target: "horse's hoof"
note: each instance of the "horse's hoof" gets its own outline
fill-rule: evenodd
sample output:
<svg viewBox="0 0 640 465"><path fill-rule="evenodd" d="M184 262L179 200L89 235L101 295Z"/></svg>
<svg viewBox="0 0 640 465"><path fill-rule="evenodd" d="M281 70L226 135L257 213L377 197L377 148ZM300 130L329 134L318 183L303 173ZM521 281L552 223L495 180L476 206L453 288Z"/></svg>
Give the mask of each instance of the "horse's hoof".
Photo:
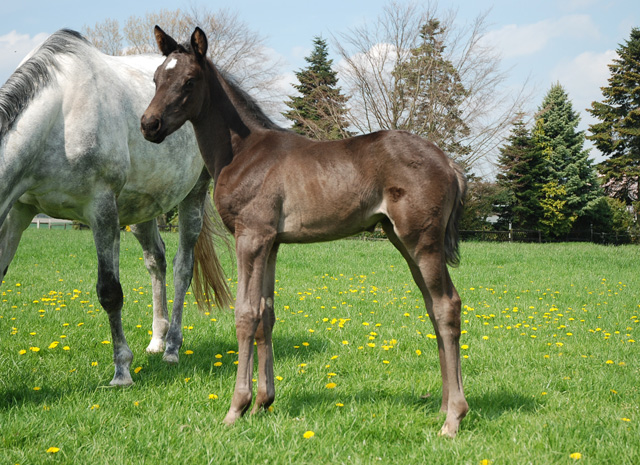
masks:
<svg viewBox="0 0 640 465"><path fill-rule="evenodd" d="M150 354L154 354L161 353L164 351L164 341L162 340L151 340L151 341L146 349L146 352Z"/></svg>
<svg viewBox="0 0 640 465"><path fill-rule="evenodd" d="M120 377L114 377L110 383L110 386L117 387L127 387L133 385L134 383L130 375L128 377L124 376Z"/></svg>
<svg viewBox="0 0 640 465"><path fill-rule="evenodd" d="M163 361L164 361L169 364L173 365L178 364L179 360L179 358L178 354L165 352L163 356Z"/></svg>

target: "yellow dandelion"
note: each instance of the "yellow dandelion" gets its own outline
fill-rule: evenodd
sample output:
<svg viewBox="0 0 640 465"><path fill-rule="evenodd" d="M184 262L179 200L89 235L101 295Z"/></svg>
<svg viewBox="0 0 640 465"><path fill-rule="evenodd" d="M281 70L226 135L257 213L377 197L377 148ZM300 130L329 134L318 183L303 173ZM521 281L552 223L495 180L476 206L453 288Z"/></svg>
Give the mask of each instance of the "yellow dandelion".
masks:
<svg viewBox="0 0 640 465"><path fill-rule="evenodd" d="M94 367L98 366L98 362L97 361L93 361L92 363L91 361L91 366Z"/></svg>
<svg viewBox="0 0 640 465"><path fill-rule="evenodd" d="M34 391L38 391L41 390L41 387L37 386L33 388Z"/></svg>
<svg viewBox="0 0 640 465"><path fill-rule="evenodd" d="M631 419L623 417L624 418L621 418L622 421L627 422L631 422Z"/></svg>
<svg viewBox="0 0 640 465"><path fill-rule="evenodd" d="M106 345L110 344L110 341L106 340L102 341L101 343Z"/></svg>
<svg viewBox="0 0 640 465"><path fill-rule="evenodd" d="M191 350L186 350L185 353L185 355L192 355L194 352Z"/></svg>
<svg viewBox="0 0 640 465"><path fill-rule="evenodd" d="M342 343L343 345L347 345L350 343L346 340L343 340Z"/></svg>
<svg viewBox="0 0 640 465"><path fill-rule="evenodd" d="M420 356L422 354L421 350L417 349L418 350L415 350L416 355Z"/></svg>
<svg viewBox="0 0 640 465"><path fill-rule="evenodd" d="M135 372L136 374L140 372L142 369L142 368L140 365L138 368L137 366L134 370L134 374Z"/></svg>
<svg viewBox="0 0 640 465"><path fill-rule="evenodd" d="M69 346L65 346L64 345L63 350L68 351L70 350L70 347Z"/></svg>
<svg viewBox="0 0 640 465"><path fill-rule="evenodd" d="M19 355L23 355L26 354L27 351L23 349L19 351Z"/></svg>
<svg viewBox="0 0 640 465"><path fill-rule="evenodd" d="M336 388L337 384L333 382L329 382L331 383L327 383L325 387L328 389L332 389Z"/></svg>
<svg viewBox="0 0 640 465"><path fill-rule="evenodd" d="M99 404L95 404L91 406L90 410L96 410L100 408Z"/></svg>
<svg viewBox="0 0 640 465"><path fill-rule="evenodd" d="M305 439L309 439L315 436L315 433L312 431L306 431L303 435L303 436Z"/></svg>
<svg viewBox="0 0 640 465"><path fill-rule="evenodd" d="M38 347L30 347L29 350L33 352L39 352L40 350L40 348Z"/></svg>
<svg viewBox="0 0 640 465"><path fill-rule="evenodd" d="M604 363L609 364L614 364L614 362L612 360L608 360Z"/></svg>
<svg viewBox="0 0 640 465"><path fill-rule="evenodd" d="M209 399L214 400L218 399L218 396L215 394L209 394Z"/></svg>
<svg viewBox="0 0 640 465"><path fill-rule="evenodd" d="M280 376L276 376L275 379L279 381L282 381L283 379L284 378Z"/></svg>
<svg viewBox="0 0 640 465"><path fill-rule="evenodd" d="M490 465L492 462L491 461L487 459L484 459L480 461L480 465Z"/></svg>
<svg viewBox="0 0 640 465"><path fill-rule="evenodd" d="M581 453L577 452L573 452L575 453L570 454L570 458L576 460L578 460L582 458L582 457Z"/></svg>
<svg viewBox="0 0 640 465"><path fill-rule="evenodd" d="M57 447L49 447L46 452L50 454L54 454L60 451L61 450Z"/></svg>

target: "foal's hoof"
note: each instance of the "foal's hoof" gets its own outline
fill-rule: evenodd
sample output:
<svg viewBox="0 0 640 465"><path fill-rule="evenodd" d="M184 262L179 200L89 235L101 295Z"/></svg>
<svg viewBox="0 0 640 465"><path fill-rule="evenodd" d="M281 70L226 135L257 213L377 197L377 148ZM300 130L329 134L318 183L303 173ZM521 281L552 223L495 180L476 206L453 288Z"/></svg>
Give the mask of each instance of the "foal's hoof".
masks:
<svg viewBox="0 0 640 465"><path fill-rule="evenodd" d="M446 421L442 428L438 434L440 436L452 438L455 438L457 434L457 428L454 428L450 426L449 425Z"/></svg>

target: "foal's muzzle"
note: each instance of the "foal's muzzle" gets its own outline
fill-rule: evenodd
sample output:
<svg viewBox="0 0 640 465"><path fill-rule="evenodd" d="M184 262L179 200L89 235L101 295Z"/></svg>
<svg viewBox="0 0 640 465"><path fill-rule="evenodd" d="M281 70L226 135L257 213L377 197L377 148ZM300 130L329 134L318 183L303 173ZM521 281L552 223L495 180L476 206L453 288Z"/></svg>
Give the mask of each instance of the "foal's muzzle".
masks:
<svg viewBox="0 0 640 465"><path fill-rule="evenodd" d="M165 139L166 135L163 129L162 125L162 121L160 118L153 116L150 117L145 114L141 117L141 131L143 135L148 141L156 143L160 143Z"/></svg>

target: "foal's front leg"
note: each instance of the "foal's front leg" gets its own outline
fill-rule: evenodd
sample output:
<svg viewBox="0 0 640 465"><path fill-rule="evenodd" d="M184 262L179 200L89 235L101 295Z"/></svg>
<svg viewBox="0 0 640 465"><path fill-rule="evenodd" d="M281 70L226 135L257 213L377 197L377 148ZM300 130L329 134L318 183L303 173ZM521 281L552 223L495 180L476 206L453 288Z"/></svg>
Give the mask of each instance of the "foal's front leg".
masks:
<svg viewBox="0 0 640 465"><path fill-rule="evenodd" d="M256 332L256 337L258 360L258 390L256 399L252 414L265 410L273 403L275 396L273 361L272 332L275 321L274 300L275 276L276 258L279 244L275 244L272 249L270 254L264 279L263 296L261 300L261 310L262 318Z"/></svg>
<svg viewBox="0 0 640 465"><path fill-rule="evenodd" d="M268 259L274 240L265 234L246 235L246 233L239 235L236 239L236 248L238 272L238 286L235 311L236 329L238 344L238 363L236 383L230 408L224 420L225 424L232 424L246 412L250 406L252 399L252 385L254 342L257 330L266 308L263 296L264 282Z"/></svg>

